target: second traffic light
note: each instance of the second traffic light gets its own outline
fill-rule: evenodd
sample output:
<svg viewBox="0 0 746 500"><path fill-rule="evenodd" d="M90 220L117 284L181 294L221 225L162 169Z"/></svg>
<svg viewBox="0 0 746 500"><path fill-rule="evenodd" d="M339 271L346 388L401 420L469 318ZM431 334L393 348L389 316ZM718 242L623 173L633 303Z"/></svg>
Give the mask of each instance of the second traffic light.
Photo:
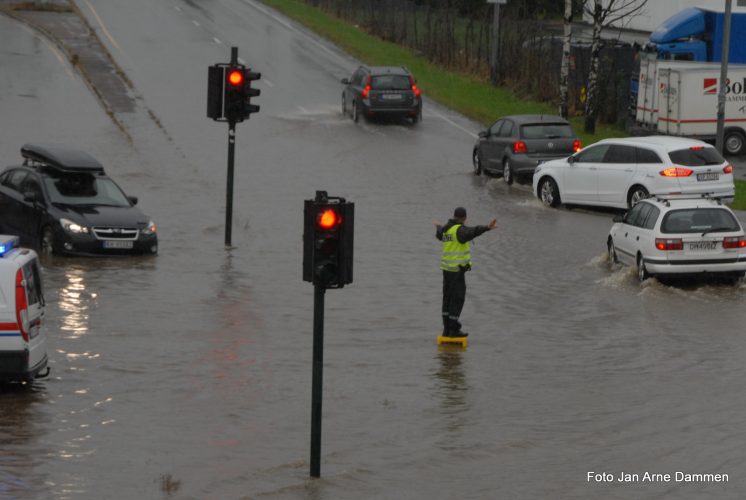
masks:
<svg viewBox="0 0 746 500"><path fill-rule="evenodd" d="M304 238L303 279L326 288L341 288L345 285L352 283L353 267L354 204L343 199L326 198L326 193L322 192L323 196L314 200L306 200L304 210Z"/></svg>
<svg viewBox="0 0 746 500"><path fill-rule="evenodd" d="M251 82L261 78L261 74L253 71L240 65L227 67L225 73L224 96L224 116L226 120L234 122L239 122L249 118L251 114L259 111L259 106L251 104L250 98L260 95L260 90L251 87Z"/></svg>

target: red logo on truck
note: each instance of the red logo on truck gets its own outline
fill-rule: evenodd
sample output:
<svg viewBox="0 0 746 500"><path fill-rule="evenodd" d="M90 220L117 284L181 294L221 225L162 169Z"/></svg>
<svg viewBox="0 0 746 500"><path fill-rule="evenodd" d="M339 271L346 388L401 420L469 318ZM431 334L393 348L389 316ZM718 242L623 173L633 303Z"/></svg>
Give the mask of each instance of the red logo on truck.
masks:
<svg viewBox="0 0 746 500"><path fill-rule="evenodd" d="M712 94L717 94L717 89L718 85L717 82L717 78L704 78L703 86L705 95Z"/></svg>

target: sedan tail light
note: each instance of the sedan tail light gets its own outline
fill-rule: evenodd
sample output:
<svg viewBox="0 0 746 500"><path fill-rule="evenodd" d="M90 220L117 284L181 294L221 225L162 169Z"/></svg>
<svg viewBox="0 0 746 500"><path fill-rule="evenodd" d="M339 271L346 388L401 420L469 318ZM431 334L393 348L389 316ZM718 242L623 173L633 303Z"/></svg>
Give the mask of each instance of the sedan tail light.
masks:
<svg viewBox="0 0 746 500"><path fill-rule="evenodd" d="M663 251L676 250L683 250L683 243L682 239L678 238L671 239L669 238L655 238L655 247L659 250Z"/></svg>
<svg viewBox="0 0 746 500"><path fill-rule="evenodd" d="M576 139L573 143L573 152L577 152L581 150L582 148L582 142L578 139Z"/></svg>
<svg viewBox="0 0 746 500"><path fill-rule="evenodd" d="M723 248L725 249L746 248L746 239L742 236L740 237L725 237L723 241Z"/></svg>
<svg viewBox="0 0 746 500"><path fill-rule="evenodd" d="M723 172L726 174L731 174L733 171L733 167L729 164L728 164L723 168Z"/></svg>
<svg viewBox="0 0 746 500"><path fill-rule="evenodd" d="M362 92L362 96L363 98L367 98L372 87L371 86L372 77L369 74L366 81L366 84Z"/></svg>
<svg viewBox="0 0 746 500"><path fill-rule="evenodd" d="M526 143L523 141L517 141L512 144L513 149L513 153L527 153L528 151Z"/></svg>
<svg viewBox="0 0 746 500"><path fill-rule="evenodd" d="M693 172L691 169L679 167L668 168L663 170L659 172L660 175L666 177L686 177L691 176Z"/></svg>
<svg viewBox="0 0 746 500"><path fill-rule="evenodd" d="M421 91L420 90L417 86L413 76L409 74L410 85L411 83L411 90L415 93L415 97L419 97L421 95Z"/></svg>

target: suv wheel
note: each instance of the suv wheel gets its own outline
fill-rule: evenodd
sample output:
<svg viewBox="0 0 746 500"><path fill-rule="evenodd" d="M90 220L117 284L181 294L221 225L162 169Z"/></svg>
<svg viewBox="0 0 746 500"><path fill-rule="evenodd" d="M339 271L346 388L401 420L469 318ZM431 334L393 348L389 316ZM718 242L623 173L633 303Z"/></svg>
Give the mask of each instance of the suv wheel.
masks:
<svg viewBox="0 0 746 500"><path fill-rule="evenodd" d="M512 185L514 182L514 173L510 164L510 161L506 158L503 162L503 178L504 182L508 185Z"/></svg>
<svg viewBox="0 0 746 500"><path fill-rule="evenodd" d="M560 205L561 201L559 190L554 179L547 177L540 181L539 187L538 189L540 198L543 204L548 207L556 207Z"/></svg>
<svg viewBox="0 0 746 500"><path fill-rule="evenodd" d="M482 174L482 169L480 156L479 149L474 147L472 159L473 164L474 174L478 176Z"/></svg>
<svg viewBox="0 0 746 500"><path fill-rule="evenodd" d="M347 115L346 101L346 97L343 93L342 95L342 101L341 103L343 117Z"/></svg>
<svg viewBox="0 0 746 500"><path fill-rule="evenodd" d="M42 255L49 256L54 254L54 237L52 229L50 226L45 226L42 231L40 248Z"/></svg>
<svg viewBox="0 0 746 500"><path fill-rule="evenodd" d="M628 208L631 209L635 204L641 200L649 197L649 193L645 187L637 185L630 190L628 197Z"/></svg>
<svg viewBox="0 0 746 500"><path fill-rule="evenodd" d="M353 122L358 123L359 121L359 114L357 101L353 101L352 108L352 118Z"/></svg>

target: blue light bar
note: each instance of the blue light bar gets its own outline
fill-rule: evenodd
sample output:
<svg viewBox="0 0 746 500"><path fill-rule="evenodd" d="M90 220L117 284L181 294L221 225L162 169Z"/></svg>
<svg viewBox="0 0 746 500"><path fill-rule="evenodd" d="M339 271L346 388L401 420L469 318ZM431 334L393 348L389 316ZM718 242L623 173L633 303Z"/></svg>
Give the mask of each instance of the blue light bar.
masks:
<svg viewBox="0 0 746 500"><path fill-rule="evenodd" d="M0 257L2 257L12 249L18 245L18 236L0 236Z"/></svg>

